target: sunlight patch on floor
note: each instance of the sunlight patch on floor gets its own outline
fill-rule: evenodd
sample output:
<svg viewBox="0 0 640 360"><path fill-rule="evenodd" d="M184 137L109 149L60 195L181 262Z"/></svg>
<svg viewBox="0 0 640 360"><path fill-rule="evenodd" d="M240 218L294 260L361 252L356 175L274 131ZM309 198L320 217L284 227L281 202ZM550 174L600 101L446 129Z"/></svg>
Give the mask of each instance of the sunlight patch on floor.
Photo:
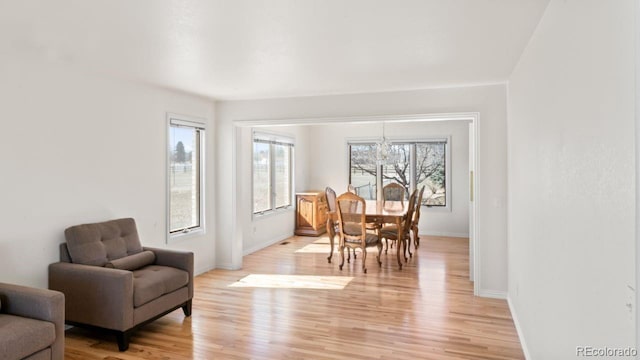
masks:
<svg viewBox="0 0 640 360"><path fill-rule="evenodd" d="M354 277L340 276L322 276L300 275L259 274L251 274L228 286L231 287L243 287L266 288L310 289L342 290Z"/></svg>
<svg viewBox="0 0 640 360"><path fill-rule="evenodd" d="M330 245L326 243L311 243L295 251L295 253L327 253L328 255L330 249ZM334 253L339 254L338 244L334 245ZM362 252L360 249L356 249L358 255ZM347 256L348 248L345 251L345 256Z"/></svg>
<svg viewBox="0 0 640 360"><path fill-rule="evenodd" d="M329 253L330 247L328 244L316 243L311 243L295 251L295 253ZM337 252L337 246L334 246L334 252Z"/></svg>

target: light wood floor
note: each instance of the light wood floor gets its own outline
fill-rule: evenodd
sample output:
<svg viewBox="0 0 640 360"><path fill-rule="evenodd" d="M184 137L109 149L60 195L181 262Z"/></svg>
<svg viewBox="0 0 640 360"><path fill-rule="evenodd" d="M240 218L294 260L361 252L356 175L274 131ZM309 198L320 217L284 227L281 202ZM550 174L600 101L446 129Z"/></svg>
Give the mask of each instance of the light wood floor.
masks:
<svg viewBox="0 0 640 360"><path fill-rule="evenodd" d="M66 359L376 359L524 359L523 354L506 301L473 297L473 285L468 279L468 240L460 238L423 237L421 246L400 272L397 267L395 255L382 255L382 269L376 265L374 250L367 253L368 274L361 271L361 257L338 270L339 255L334 256L332 265L327 263L328 245L311 243L326 242L326 238L293 237L285 241L245 257L243 270L237 271L214 270L196 278L192 317L187 318L178 310L142 328L132 336L130 349L123 353L118 352L115 339L89 330L73 328L66 332ZM275 279L283 288L231 287L249 274L315 275L324 277L318 281ZM338 280L349 281L349 276L354 278L342 289L311 289L303 287L311 285L329 286L340 285Z"/></svg>

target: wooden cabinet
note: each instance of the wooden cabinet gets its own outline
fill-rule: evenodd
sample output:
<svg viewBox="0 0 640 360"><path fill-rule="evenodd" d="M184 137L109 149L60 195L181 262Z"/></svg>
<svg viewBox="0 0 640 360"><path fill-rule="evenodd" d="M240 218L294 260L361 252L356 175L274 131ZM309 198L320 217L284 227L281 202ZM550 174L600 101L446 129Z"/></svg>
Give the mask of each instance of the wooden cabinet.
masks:
<svg viewBox="0 0 640 360"><path fill-rule="evenodd" d="M324 191L308 191L306 192L296 193L296 222L295 235L312 236L318 236L326 232L327 210L327 205Z"/></svg>

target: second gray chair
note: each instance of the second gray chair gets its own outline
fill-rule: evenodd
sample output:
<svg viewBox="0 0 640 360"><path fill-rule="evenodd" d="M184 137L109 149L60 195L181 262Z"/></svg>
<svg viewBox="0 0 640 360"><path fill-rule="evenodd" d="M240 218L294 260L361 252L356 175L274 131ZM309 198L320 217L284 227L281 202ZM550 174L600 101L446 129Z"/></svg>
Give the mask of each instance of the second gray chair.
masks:
<svg viewBox="0 0 640 360"><path fill-rule="evenodd" d="M64 296L61 292L10 284L0 283L0 359L43 359L60 360L64 359L65 332L64 319L65 315L64 308Z"/></svg>

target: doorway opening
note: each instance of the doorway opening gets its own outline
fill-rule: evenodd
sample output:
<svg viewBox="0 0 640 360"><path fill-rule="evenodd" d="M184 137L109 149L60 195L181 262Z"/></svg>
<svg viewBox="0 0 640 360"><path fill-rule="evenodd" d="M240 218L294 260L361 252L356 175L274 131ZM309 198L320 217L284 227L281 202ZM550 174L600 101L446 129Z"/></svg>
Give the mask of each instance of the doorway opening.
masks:
<svg viewBox="0 0 640 360"><path fill-rule="evenodd" d="M234 186L232 207L233 227L234 234L231 239L231 258L232 268L237 269L242 268L242 258L245 252L243 242L248 227L255 229L246 215L251 206L250 196L242 192L243 187L237 182L246 177L246 165L241 160L241 155L247 151L246 134L253 128L281 127L285 130L287 126L354 125L373 124L377 129L382 123L391 124L451 121L462 121L468 124L469 157L468 166L468 182L469 196L467 200L469 223L469 268L470 280L474 281L474 294L478 295L480 287L479 281L482 268L478 250L482 241L477 230L478 224L478 210L481 199L478 195L480 167L478 152L479 146L479 130L480 118L479 113L452 113L448 114L422 114L400 115L322 118L272 119L244 120L237 120L233 122L233 182Z"/></svg>

